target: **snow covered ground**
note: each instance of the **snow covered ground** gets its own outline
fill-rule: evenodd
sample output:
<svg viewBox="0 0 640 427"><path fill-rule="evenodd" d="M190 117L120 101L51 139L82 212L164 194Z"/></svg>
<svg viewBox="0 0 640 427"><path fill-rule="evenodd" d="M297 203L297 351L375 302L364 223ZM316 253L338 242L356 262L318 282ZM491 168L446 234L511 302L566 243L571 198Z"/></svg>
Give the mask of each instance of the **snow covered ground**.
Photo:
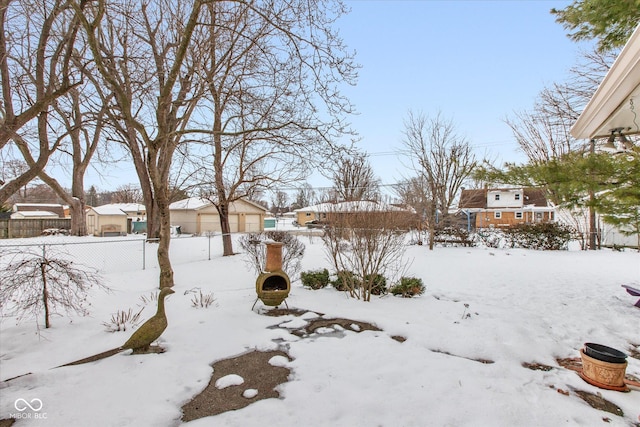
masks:
<svg viewBox="0 0 640 427"><path fill-rule="evenodd" d="M577 357L584 342L596 342L625 351L640 350L640 311L620 284L640 285L640 256L637 252L579 251L548 252L478 248L437 248L431 252L424 246L407 246L406 259L412 261L407 275L422 277L427 289L420 298L374 297L370 303L354 300L331 288L313 291L294 282L287 303L292 308L373 323L383 331L345 332L343 337L332 335L301 339L291 334L284 323L304 321L305 317L270 317L260 314L261 304L250 310L255 300L255 274L248 269L242 254L223 258L220 237L214 238L210 258L203 256L202 238L183 236L172 242L172 255L184 259L194 250L194 261L174 264L176 293L165 300L169 326L160 339L165 354L135 355L124 353L92 363L55 369L50 368L119 346L131 332L108 333L103 325L117 310L140 309L143 297L156 291L158 270L152 266L108 272L102 276L113 293L91 292L90 317L54 316L51 328L37 333L34 320L16 324L14 318L3 317L0 327L0 380L30 372L34 373L0 385L0 418L19 418L14 426L195 426L554 426L629 426L640 417L640 389L625 393L598 389L584 382L575 372L559 367L555 358ZM253 349L274 350L283 345L293 360L284 364L291 369L290 381L280 386L281 399L260 400L243 409L182 424L180 408L209 384L212 363ZM300 236L306 247L303 270L328 267L320 237ZM575 389L598 393L624 410L624 418L591 408L571 390ZM215 304L205 310L191 307L196 288L215 296ZM522 362L537 362L558 368L546 372L523 368ZM628 357L627 373L640 377L640 360ZM156 311L152 302L141 313L145 320ZM234 376L228 387L243 387ZM490 359L496 363L484 364L471 359ZM397 335L407 338L402 344L390 337Z"/></svg>

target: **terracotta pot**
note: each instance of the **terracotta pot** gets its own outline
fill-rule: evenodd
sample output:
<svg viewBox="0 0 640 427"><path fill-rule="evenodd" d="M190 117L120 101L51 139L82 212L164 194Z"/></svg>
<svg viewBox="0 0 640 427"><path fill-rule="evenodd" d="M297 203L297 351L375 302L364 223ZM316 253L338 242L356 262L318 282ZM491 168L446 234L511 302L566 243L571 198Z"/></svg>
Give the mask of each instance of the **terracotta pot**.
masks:
<svg viewBox="0 0 640 427"><path fill-rule="evenodd" d="M626 370L627 362L621 363L612 363L599 360L588 355L581 348L582 368L582 373L586 379L592 380L594 383L608 387L624 387L625 385L624 379Z"/></svg>
<svg viewBox="0 0 640 427"><path fill-rule="evenodd" d="M616 349L599 344L591 343L584 343L584 350L587 355L591 357L605 362L616 363L624 363L627 356L626 354Z"/></svg>

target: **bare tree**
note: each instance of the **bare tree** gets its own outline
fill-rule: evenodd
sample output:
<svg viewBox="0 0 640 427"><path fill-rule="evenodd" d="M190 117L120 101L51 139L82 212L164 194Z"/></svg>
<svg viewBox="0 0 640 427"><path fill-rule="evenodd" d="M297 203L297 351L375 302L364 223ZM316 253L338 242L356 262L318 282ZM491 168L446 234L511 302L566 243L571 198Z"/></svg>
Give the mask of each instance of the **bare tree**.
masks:
<svg viewBox="0 0 640 427"><path fill-rule="evenodd" d="M366 155L357 154L352 156L343 156L338 158L332 176L332 180L337 194L342 201L371 200L378 200L380 196L379 189L380 181L376 177Z"/></svg>
<svg viewBox="0 0 640 427"><path fill-rule="evenodd" d="M117 188L112 194L112 203L143 203L143 197L142 192L139 187L132 185L122 185Z"/></svg>
<svg viewBox="0 0 640 427"><path fill-rule="evenodd" d="M51 142L48 134L49 108L55 100L76 86L81 79L71 66L74 43L79 27L79 22L73 9L67 1L53 0L38 4L24 0L0 0L0 73L2 92L2 107L0 111L0 150L4 151L14 149L15 157L24 159L28 166L27 170L0 185L0 204L37 176L45 167L50 157L58 148L61 141L55 137ZM77 8L82 9L87 1Z"/></svg>
<svg viewBox="0 0 640 427"><path fill-rule="evenodd" d="M476 159L469 142L458 134L452 121L444 119L440 112L434 118L428 118L423 114L410 111L405 121L404 138L403 143L407 150L411 167L418 175L420 182L426 183L431 197L431 202L428 207L427 220L429 231L429 248L433 250L434 240L434 231L438 215L447 213L463 184L473 171L477 164Z"/></svg>
<svg viewBox="0 0 640 427"><path fill-rule="evenodd" d="M378 204L372 204L370 209L360 209L356 212L345 213L339 212L330 212L331 220L331 227L327 228L322 237L328 259L333 265L343 288L347 289L351 297L366 301L370 301L372 294L376 293L376 286L383 280L399 278L406 266L403 260L405 249L405 233L398 232L398 228L404 226L405 218L397 212L377 208Z"/></svg>
<svg viewBox="0 0 640 427"><path fill-rule="evenodd" d="M402 204L413 209L417 217L417 226L419 235L422 231L423 225L428 223L427 218L428 213L433 203L428 182L425 181L423 174L419 176L407 179L398 183L394 186L394 190ZM418 244L422 244L422 238L419 236Z"/></svg>
<svg viewBox="0 0 640 427"><path fill-rule="evenodd" d="M288 201L288 194L283 191L276 191L272 198L271 202L272 206L273 213L277 215L282 213L286 208Z"/></svg>
<svg viewBox="0 0 640 427"><path fill-rule="evenodd" d="M160 268L160 288L173 286L173 272L169 256L170 232L170 191L169 180L174 153L188 131L189 120L197 105L202 81L194 77L201 58L194 57L194 37L201 27L201 12L206 1L198 0L192 3L165 0L137 2L129 1L115 3L100 0L90 3L81 20L98 74L102 80L98 86L105 86L114 99L109 115L112 125L129 151L139 178L146 204L149 234L152 238L159 231L158 259ZM72 4L79 13L85 1L76 2Z"/></svg>
<svg viewBox="0 0 640 427"><path fill-rule="evenodd" d="M532 110L515 113L515 117L506 119L506 123L510 126L520 148L526 155L531 164L538 165L561 158L574 151L595 152L595 143L575 140L570 133L571 128L606 74L617 55L612 51L603 52L594 50L590 52L583 53L580 62L570 70L571 76L567 82L554 84L541 91ZM597 230L595 211L592 207L589 215L590 247L595 250ZM548 194L552 201L559 203L559 196L549 187ZM575 211L575 215L581 216L583 212ZM588 196L593 199L594 195L592 191Z"/></svg>
<svg viewBox="0 0 640 427"><path fill-rule="evenodd" d="M573 125L597 88L616 57L613 52L604 52L593 51L582 53L582 57L579 63L570 69L570 79L566 82L553 84L543 89L538 96L533 108L529 111L516 112L514 116L504 120L510 127L520 148L525 154L531 163L536 164L559 158L573 151L586 149L585 143L574 139L570 133L570 129Z"/></svg>
<svg viewBox="0 0 640 427"><path fill-rule="evenodd" d="M201 107L211 112L205 116L211 127L211 138L203 149L200 183L201 194L215 205L220 216L224 256L233 254L229 216L229 205L253 191L300 180L315 166L341 148L333 141L349 132L343 118L352 110L351 103L337 91L338 84L353 83L355 74L352 55L347 52L340 39L330 26L345 11L342 2L291 2L278 0L271 2L212 2L206 5L208 28L206 50L202 52L208 91L207 104Z"/></svg>
<svg viewBox="0 0 640 427"><path fill-rule="evenodd" d="M298 189L294 201L291 207L293 209L298 209L306 207L312 204L316 197L316 192L310 184L306 183L299 188Z"/></svg>
<svg viewBox="0 0 640 427"><path fill-rule="evenodd" d="M87 234L85 211L85 205L84 177L92 159L102 141L102 135L109 97L106 97L107 103L101 102L102 98L94 92L101 88L95 88L90 81L86 81L80 86L72 89L66 94L52 103L52 122L56 121L65 132L58 153L63 157L60 162L67 163L66 157L70 158L71 168L71 190L70 194L45 168L38 176L57 193L70 208L71 224L71 235L82 236ZM86 65L81 65L83 73L92 73ZM76 57L74 62L80 66L81 58Z"/></svg>

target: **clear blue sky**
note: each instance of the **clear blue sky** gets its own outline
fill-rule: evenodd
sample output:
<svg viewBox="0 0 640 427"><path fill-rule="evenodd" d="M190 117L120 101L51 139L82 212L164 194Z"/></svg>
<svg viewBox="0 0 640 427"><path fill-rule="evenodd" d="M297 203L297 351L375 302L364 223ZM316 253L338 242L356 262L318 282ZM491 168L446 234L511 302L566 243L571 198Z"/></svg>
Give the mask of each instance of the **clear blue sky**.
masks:
<svg viewBox="0 0 640 427"><path fill-rule="evenodd" d="M384 184L394 183L409 174L394 152L401 148L403 125L408 110L421 111L430 116L440 111L444 117L453 120L459 133L468 139L480 157L487 154L501 163L505 161L524 161L523 155L518 152L509 127L504 122L505 117L513 116L513 112L531 108L538 93L547 85L565 80L571 67L576 63L579 51L589 46L573 42L566 37L565 31L549 12L551 8L565 8L569 1L438 1L346 0L352 12L337 22L346 45L357 51L357 62L362 65L358 86L345 90L360 114L352 118L353 127L363 137L358 146L368 153L374 170Z"/></svg>
<svg viewBox="0 0 640 427"><path fill-rule="evenodd" d="M369 154L373 169L384 184L393 184L410 174L395 153L401 149L403 122L409 109L433 115L440 111L444 117L453 120L459 133L468 139L479 157L489 156L499 162L524 160L504 119L517 111L531 108L538 93L547 85L565 80L571 67L576 64L580 50L589 48L589 44L577 44L567 38L564 30L549 12L551 8L564 8L570 1L543 0L459 1L345 0L352 12L337 22L341 36L349 48L357 52L357 62L362 66L357 87L347 87L344 92L354 103L359 114L351 118L352 126L361 136L360 148ZM132 166L122 163L103 181L90 172L85 187L93 185L102 190L111 190L120 185L138 182ZM321 177L312 177L309 182L314 186L329 186L329 182Z"/></svg>

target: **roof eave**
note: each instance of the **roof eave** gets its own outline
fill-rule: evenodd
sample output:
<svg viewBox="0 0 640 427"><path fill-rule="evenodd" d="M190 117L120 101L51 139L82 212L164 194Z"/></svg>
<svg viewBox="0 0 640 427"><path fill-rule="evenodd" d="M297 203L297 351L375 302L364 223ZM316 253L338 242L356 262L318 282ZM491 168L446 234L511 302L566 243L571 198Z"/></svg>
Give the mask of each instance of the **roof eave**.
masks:
<svg viewBox="0 0 640 427"><path fill-rule="evenodd" d="M623 133L628 134L640 133L639 121L635 119L634 103L640 109L640 24L632 35L583 111L571 129L571 135L577 139L587 139L600 138L609 136L614 128L624 128Z"/></svg>

